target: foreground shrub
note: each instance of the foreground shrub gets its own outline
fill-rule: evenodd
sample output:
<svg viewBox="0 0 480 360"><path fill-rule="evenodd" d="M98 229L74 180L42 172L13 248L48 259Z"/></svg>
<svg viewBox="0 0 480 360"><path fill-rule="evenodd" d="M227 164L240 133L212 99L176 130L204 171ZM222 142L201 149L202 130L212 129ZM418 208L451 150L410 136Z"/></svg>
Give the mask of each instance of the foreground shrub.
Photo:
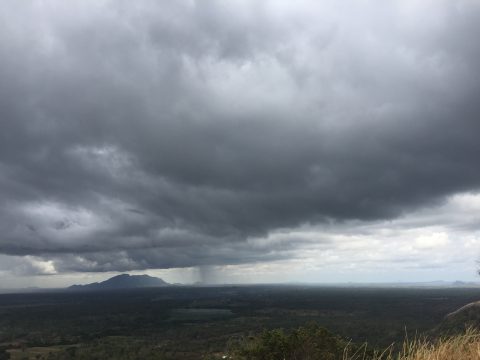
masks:
<svg viewBox="0 0 480 360"><path fill-rule="evenodd" d="M259 336L245 340L232 349L228 358L230 359L249 360L298 360L303 359L342 360L345 356L345 349L350 349L347 342L315 324L310 324L305 327L301 327L289 333L286 333L280 329L265 331Z"/></svg>

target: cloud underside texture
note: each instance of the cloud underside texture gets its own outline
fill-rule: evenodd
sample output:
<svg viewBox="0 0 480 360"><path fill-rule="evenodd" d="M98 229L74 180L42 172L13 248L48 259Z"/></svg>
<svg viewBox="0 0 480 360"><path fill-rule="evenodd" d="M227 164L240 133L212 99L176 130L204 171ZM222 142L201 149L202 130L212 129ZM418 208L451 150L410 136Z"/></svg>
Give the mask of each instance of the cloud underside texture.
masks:
<svg viewBox="0 0 480 360"><path fill-rule="evenodd" d="M480 45L476 35L480 33L480 5L473 1L390 2L370 1L343 4L333 1L291 3L279 1L79 1L68 5L58 1L4 2L0 7L0 254L34 257L53 261L56 271L105 271L249 263L291 258L303 240L259 241L282 229L293 229L306 224L339 224L353 220L368 222L395 218L425 206L439 204L452 194L477 191L480 184L480 101Z"/></svg>

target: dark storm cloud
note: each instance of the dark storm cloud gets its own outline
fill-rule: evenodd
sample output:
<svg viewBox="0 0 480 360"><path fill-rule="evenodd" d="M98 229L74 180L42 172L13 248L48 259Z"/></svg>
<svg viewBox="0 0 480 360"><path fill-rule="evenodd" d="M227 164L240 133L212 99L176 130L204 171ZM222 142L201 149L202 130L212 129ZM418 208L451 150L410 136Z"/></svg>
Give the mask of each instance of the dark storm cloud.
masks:
<svg viewBox="0 0 480 360"><path fill-rule="evenodd" d="M288 258L302 239L256 245L255 240L279 229L310 223L356 219L365 221L392 218L419 207L442 201L449 194L479 190L480 76L478 62L480 46L474 35L480 32L480 5L466 0L417 4L406 2L350 4L349 12L334 2L292 4L280 2L162 1L78 2L68 6L59 2L8 2L0 5L0 206L0 253L12 255L34 255L54 260L57 271L101 271L175 267L265 261Z"/></svg>

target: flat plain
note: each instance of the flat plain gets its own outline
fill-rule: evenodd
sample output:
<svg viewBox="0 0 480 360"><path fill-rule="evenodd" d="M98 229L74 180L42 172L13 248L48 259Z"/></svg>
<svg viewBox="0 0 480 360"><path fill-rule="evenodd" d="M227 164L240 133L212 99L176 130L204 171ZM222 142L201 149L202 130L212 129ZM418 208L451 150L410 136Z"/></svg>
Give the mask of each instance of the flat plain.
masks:
<svg viewBox="0 0 480 360"><path fill-rule="evenodd" d="M440 323L445 315L470 302L480 300L480 288L383 288L286 285L258 285L252 286L189 287L185 286L130 290L77 292L67 291L53 291L24 294L0 294L0 345L15 359L48 359L81 357L82 353L95 354L99 358L127 358L130 352L137 355L145 352L144 359L155 353L158 358L176 358L189 359L224 352L232 342L260 333L264 329L282 328L287 330L313 322L344 338L356 343L368 342L372 346L380 348L403 340L405 336L428 333Z"/></svg>

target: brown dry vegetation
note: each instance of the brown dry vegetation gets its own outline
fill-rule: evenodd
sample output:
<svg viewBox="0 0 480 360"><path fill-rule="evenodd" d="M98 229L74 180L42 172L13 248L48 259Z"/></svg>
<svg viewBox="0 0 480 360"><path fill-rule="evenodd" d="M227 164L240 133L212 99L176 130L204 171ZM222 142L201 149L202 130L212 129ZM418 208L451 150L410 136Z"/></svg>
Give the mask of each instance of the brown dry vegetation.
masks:
<svg viewBox="0 0 480 360"><path fill-rule="evenodd" d="M350 355L347 348L344 356L344 360L364 360L368 359L377 360L480 360L480 331L470 328L464 334L441 339L435 342L431 342L427 340L421 340L417 339L411 340L406 340L400 353L396 353L390 348L381 353L374 354L373 358L367 357L360 351Z"/></svg>

